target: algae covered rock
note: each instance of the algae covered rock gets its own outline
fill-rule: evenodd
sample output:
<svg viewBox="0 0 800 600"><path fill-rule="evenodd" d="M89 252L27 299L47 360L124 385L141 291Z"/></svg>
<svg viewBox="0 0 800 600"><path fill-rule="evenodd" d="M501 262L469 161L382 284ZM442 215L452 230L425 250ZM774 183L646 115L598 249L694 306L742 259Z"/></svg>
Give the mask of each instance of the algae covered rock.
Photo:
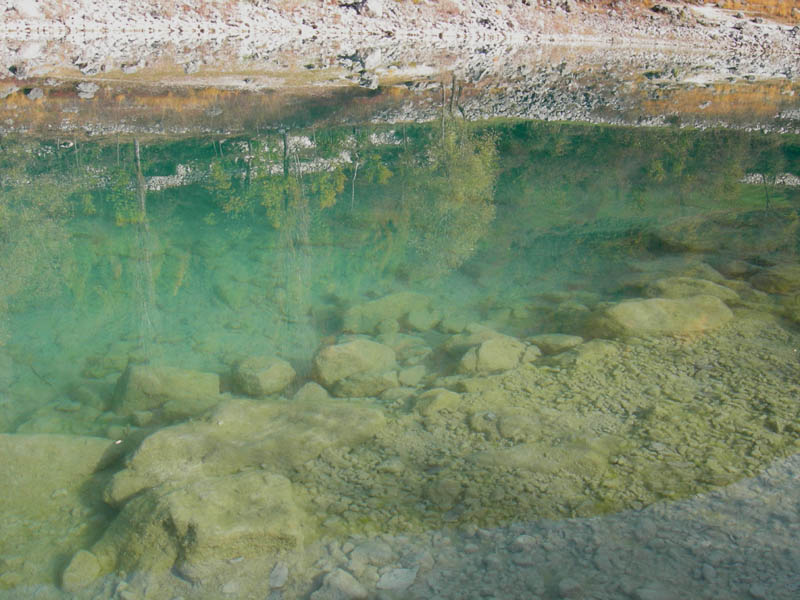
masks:
<svg viewBox="0 0 800 600"><path fill-rule="evenodd" d="M265 465L273 472L288 472L293 468L297 469L329 448L353 446L376 434L386 423L380 411L356 401L331 401L324 404L313 402L269 403L234 398L220 405L205 419L164 428L147 437L128 461L126 468L115 475L106 491L106 500L113 505L121 504L140 491L169 482L177 484L188 479L232 473Z"/></svg>
<svg viewBox="0 0 800 600"><path fill-rule="evenodd" d="M800 291L800 264L781 264L766 269L753 276L750 281L753 286L758 289L769 293L780 294L788 294Z"/></svg>
<svg viewBox="0 0 800 600"><path fill-rule="evenodd" d="M193 581L201 580L227 561L240 556L259 556L274 554L301 547L304 539L302 524L305 517L294 501L291 482L284 476L259 470L250 470L244 472L184 481L179 485L168 483L150 489L128 502L103 536L92 548L92 553L98 557L102 572L114 569L129 571L177 569L183 576Z"/></svg>
<svg viewBox="0 0 800 600"><path fill-rule="evenodd" d="M426 295L408 291L404 291L387 295L379 299L354 306L347 310L343 317L344 330L353 333L373 333L380 323L391 320L398 320L414 311L423 311L427 309L431 301Z"/></svg>
<svg viewBox="0 0 800 600"><path fill-rule="evenodd" d="M85 587L95 580L101 571L100 565L95 555L85 550L79 550L72 558L69 564L62 575L61 585L63 590L69 592L75 592Z"/></svg>
<svg viewBox="0 0 800 600"><path fill-rule="evenodd" d="M177 569L183 576L193 581L206 579L220 564L236 557L277 554L303 546L306 517L294 499L294 491L287 477L308 468L307 463L329 449L354 446L377 434L386 423L382 413L354 399L346 402L331 400L327 403L254 401L236 398L226 401L205 418L161 429L145 438L126 464L126 468L115 474L105 492L106 501L121 508L118 515L91 551L98 557L102 574L116 568L128 571Z"/></svg>
<svg viewBox="0 0 800 600"><path fill-rule="evenodd" d="M313 359L313 376L320 384L329 389L338 382L350 376L383 373L394 368L396 360L395 353L390 347L362 338L357 338L346 342L322 348Z"/></svg>
<svg viewBox="0 0 800 600"><path fill-rule="evenodd" d="M294 401L299 402L313 403L316 402L325 402L330 400L330 396L325 388L314 382L308 382L298 389L293 398Z"/></svg>
<svg viewBox="0 0 800 600"><path fill-rule="evenodd" d="M441 315L437 311L433 311L426 309L411 310L406 317L405 321L409 328L419 331L427 331L434 328L442 319Z"/></svg>
<svg viewBox="0 0 800 600"><path fill-rule="evenodd" d="M117 412L124 415L130 415L137 411L160 410L166 413L169 417L178 418L198 414L217 404L220 399L220 385L219 376L215 374L164 366L138 365L129 364L117 383L114 394L114 404Z"/></svg>
<svg viewBox="0 0 800 600"><path fill-rule="evenodd" d="M442 388L434 388L425 392L418 397L415 406L416 410L423 416L429 417L443 410L451 410L457 407L461 399L461 395L455 392Z"/></svg>
<svg viewBox="0 0 800 600"><path fill-rule="evenodd" d="M667 277L652 282L645 290L645 295L649 297L675 298L685 298L700 295L714 296L725 302L735 302L739 300L739 295L732 289L711 281L697 278L685 277Z"/></svg>
<svg viewBox="0 0 800 600"><path fill-rule="evenodd" d="M526 340L538 347L544 355L550 355L557 354L579 345L584 341L582 337L574 335L556 333L552 334L544 334L533 336Z"/></svg>
<svg viewBox="0 0 800 600"><path fill-rule="evenodd" d="M394 388L399 386L398 376L395 370L376 373L366 373L356 374L338 381L333 387L333 395L340 397L374 397L389 389Z"/></svg>
<svg viewBox="0 0 800 600"><path fill-rule="evenodd" d="M257 398L280 393L294 380L296 373L292 366L286 361L273 356L259 356L248 358L238 363L235 367L233 375L234 383L239 390L246 395Z"/></svg>
<svg viewBox="0 0 800 600"><path fill-rule="evenodd" d="M335 569L326 575L323 579L322 586L310 596L311 600L365 600L368 596L367 590L358 580L345 570L341 569Z"/></svg>
<svg viewBox="0 0 800 600"><path fill-rule="evenodd" d="M467 331L453 336L446 340L442 347L445 352L452 354L462 354L469 349L479 345L488 340L497 337L502 337L502 334L489 327L473 323L467 326Z"/></svg>
<svg viewBox="0 0 800 600"><path fill-rule="evenodd" d="M459 371L467 373L489 373L509 370L517 366L526 349L525 345L517 339L507 336L497 336L486 340L476 347L469 350L462 358L459 367Z"/></svg>
<svg viewBox="0 0 800 600"><path fill-rule="evenodd" d="M593 316L589 323L588 328L593 335L601 337L641 337L695 334L715 329L722 326L733 318L733 313L718 297L706 295L699 295L694 297L675 299L659 298L626 300L603 309Z"/></svg>

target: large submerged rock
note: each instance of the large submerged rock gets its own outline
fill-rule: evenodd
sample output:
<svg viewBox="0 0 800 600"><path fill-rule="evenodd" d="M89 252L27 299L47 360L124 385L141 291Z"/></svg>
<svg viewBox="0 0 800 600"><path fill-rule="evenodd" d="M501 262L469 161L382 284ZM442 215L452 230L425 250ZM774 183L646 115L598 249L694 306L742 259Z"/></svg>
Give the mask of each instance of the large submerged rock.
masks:
<svg viewBox="0 0 800 600"><path fill-rule="evenodd" d="M303 545L303 512L295 503L291 483L285 476L259 470L250 470L245 472L195 479L178 486L168 483L149 489L126 504L105 534L91 549L103 572L116 568L128 571L178 569L185 578L201 581L227 561L239 557L263 556L297 548Z"/></svg>
<svg viewBox="0 0 800 600"><path fill-rule="evenodd" d="M396 365L395 352L388 346L363 338L358 338L342 343L325 347L318 352L313 361L313 375L316 381L339 396L374 396L389 388L397 385L397 375L393 371Z"/></svg>
<svg viewBox="0 0 800 600"><path fill-rule="evenodd" d="M197 415L214 406L221 400L219 376L215 374L164 366L138 365L129 364L117 383L114 394L114 405L117 412L124 415L130 415L139 411L158 411L165 420Z"/></svg>
<svg viewBox="0 0 800 600"><path fill-rule="evenodd" d="M357 401L331 401L323 405L307 402L270 402L230 398L205 418L161 429L144 440L123 469L115 475L104 493L108 502L121 508L118 516L99 541L90 549L100 565L100 574L116 569L129 571L176 568L190 580L202 580L226 561L241 556L266 555L302 546L304 535L304 513L295 501L289 476L327 449L357 445L374 435L386 424L381 412Z"/></svg>
<svg viewBox="0 0 800 600"><path fill-rule="evenodd" d="M222 404L204 419L164 428L146 438L128 461L127 468L117 473L106 491L106 500L117 506L142 490L170 482L174 484L201 477L233 473L265 465L270 471L287 473L302 466L328 448L355 445L371 437L385 425L385 419L380 411L356 401L332 401L322 405L311 402L259 402L241 399L231 399Z"/></svg>
<svg viewBox="0 0 800 600"><path fill-rule="evenodd" d="M739 294L732 289L708 280L688 277L667 277L652 282L645 290L645 295L649 297L674 298L685 298L700 295L714 296L725 302L735 302L739 300Z"/></svg>
<svg viewBox="0 0 800 600"><path fill-rule="evenodd" d="M753 276L750 281L753 286L758 289L769 293L780 294L788 294L800 291L800 264L781 264L766 269Z"/></svg>
<svg viewBox="0 0 800 600"><path fill-rule="evenodd" d="M526 340L538 347L544 355L551 355L563 352L581 344L585 341L579 336L556 333L552 334L542 334L530 337Z"/></svg>
<svg viewBox="0 0 800 600"><path fill-rule="evenodd" d="M348 309L345 313L343 319L344 330L353 333L373 333L380 323L393 320L398 320L413 312L427 310L431 300L425 295L408 291L404 291L387 295L379 299L354 306Z"/></svg>
<svg viewBox="0 0 800 600"><path fill-rule="evenodd" d="M603 309L594 315L590 321L588 327L591 334L600 337L643 337L696 334L715 329L725 324L733 318L733 313L718 297L706 295L700 295L692 297L675 299L661 298L626 300Z"/></svg>
<svg viewBox="0 0 800 600"><path fill-rule="evenodd" d="M486 340L478 346L472 348L463 356L459 365L460 371L467 373L487 373L505 371L517 366L526 350L526 345L514 338L507 336L497 336Z"/></svg>
<svg viewBox="0 0 800 600"><path fill-rule="evenodd" d="M296 375L294 368L287 361L271 356L257 356L242 360L234 367L233 378L237 389L248 396L259 398L282 392L294 379Z"/></svg>

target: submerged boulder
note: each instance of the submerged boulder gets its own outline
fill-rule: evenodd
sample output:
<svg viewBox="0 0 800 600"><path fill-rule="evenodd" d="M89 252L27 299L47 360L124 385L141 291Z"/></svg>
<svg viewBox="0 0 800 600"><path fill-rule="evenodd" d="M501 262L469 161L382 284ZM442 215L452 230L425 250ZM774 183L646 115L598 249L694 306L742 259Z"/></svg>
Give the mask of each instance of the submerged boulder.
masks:
<svg viewBox="0 0 800 600"><path fill-rule="evenodd" d="M466 373L488 373L508 370L517 366L526 350L526 345L514 338L507 336L497 336L486 340L476 347L470 349L462 358L459 366L459 370Z"/></svg>
<svg viewBox="0 0 800 600"><path fill-rule="evenodd" d="M67 592L76 592L90 584L101 573L101 567L97 558L93 553L85 550L79 550L72 558L62 575L61 582L62 589Z"/></svg>
<svg viewBox="0 0 800 600"><path fill-rule="evenodd" d="M602 309L593 316L588 325L590 333L599 337L644 337L695 334L718 328L733 319L733 313L718 297L706 295L700 295L692 297L675 299L659 298L626 300Z"/></svg>
<svg viewBox="0 0 800 600"><path fill-rule="evenodd" d="M164 366L138 365L129 364L117 383L114 393L114 405L117 412L124 415L130 415L138 411L160 411L168 418L179 418L199 414L220 402L220 382L217 374Z"/></svg>
<svg viewBox="0 0 800 600"><path fill-rule="evenodd" d="M346 342L325 347L319 351L313 360L313 375L315 380L328 389L332 389L335 384L347 378L357 376L376 375L394 369L396 362L395 353L390 347L362 338L357 338Z"/></svg>
<svg viewBox="0 0 800 600"><path fill-rule="evenodd" d="M456 355L462 354L469 349L479 345L488 340L499 337L504 337L502 334L489 327L475 323L471 323L466 328L466 332L454 335L448 338L443 344L442 349L449 354Z"/></svg>
<svg viewBox="0 0 800 600"><path fill-rule="evenodd" d="M190 581L202 581L233 557L278 554L303 545L305 515L295 502L292 486L286 476L306 468L309 462L328 449L353 446L375 435L386 423L381 412L355 400L320 403L255 401L236 398L226 401L207 417L160 429L143 440L122 470L115 474L105 491L105 501L119 508L119 513L100 540L90 549L100 563L100 574L119 568L128 572L175 569Z"/></svg>
<svg viewBox="0 0 800 600"><path fill-rule="evenodd" d="M389 389L394 388L399 386L398 376L395 370L376 373L366 373L353 375L337 382L333 387L333 395L340 397L370 397L377 396Z"/></svg>
<svg viewBox="0 0 800 600"><path fill-rule="evenodd" d="M766 269L753 276L750 281L754 287L765 292L776 294L788 294L800 291L800 264L781 264Z"/></svg>
<svg viewBox="0 0 800 600"><path fill-rule="evenodd" d="M115 474L104 496L111 505L120 505L142 490L170 482L175 483L210 475L233 473L266 465L271 471L281 473L300 468L328 448L350 446L366 440L382 428L386 421L379 411L357 401L331 401L324 404L313 402L259 402L241 399L232 399L223 403L205 418L161 429L147 437L128 461L127 468Z"/></svg>
<svg viewBox="0 0 800 600"><path fill-rule="evenodd" d="M273 356L257 356L248 358L238 363L234 368L233 379L237 389L246 395L257 398L280 393L294 380L296 373L292 366L286 361Z"/></svg>
<svg viewBox="0 0 800 600"><path fill-rule="evenodd" d="M685 298L700 295L714 296L725 302L735 302L739 300L739 294L730 288L708 280L688 277L667 277L652 282L645 290L645 295L649 297L674 298Z"/></svg>
<svg viewBox="0 0 800 600"><path fill-rule="evenodd" d="M326 402L330 400L330 396L325 388L314 382L308 382L298 389L293 398L295 402L318 403Z"/></svg>
<svg viewBox="0 0 800 600"><path fill-rule="evenodd" d="M461 400L461 395L455 392L442 388L433 388L422 393L416 401L415 406L416 410L423 416L428 417L432 416L444 410L452 410L458 407Z"/></svg>
<svg viewBox="0 0 800 600"><path fill-rule="evenodd" d="M348 309L343 316L344 330L353 333L373 333L380 323L392 320L398 320L415 311L426 311L431 301L426 295L408 291L404 291L387 295L379 299L354 306Z"/></svg>
<svg viewBox="0 0 800 600"><path fill-rule="evenodd" d="M96 574L114 569L129 571L177 569L188 580L201 581L229 560L239 557L269 555L301 547L303 543L303 514L294 501L291 482L284 476L259 470L208 477L184 482L180 485L165 483L147 491L128 502L103 536L91 549L100 566Z"/></svg>
<svg viewBox="0 0 800 600"><path fill-rule="evenodd" d="M563 352L581 344L585 341L580 336L555 333L553 334L544 334L533 336L526 340L538 347L544 355L551 355Z"/></svg>

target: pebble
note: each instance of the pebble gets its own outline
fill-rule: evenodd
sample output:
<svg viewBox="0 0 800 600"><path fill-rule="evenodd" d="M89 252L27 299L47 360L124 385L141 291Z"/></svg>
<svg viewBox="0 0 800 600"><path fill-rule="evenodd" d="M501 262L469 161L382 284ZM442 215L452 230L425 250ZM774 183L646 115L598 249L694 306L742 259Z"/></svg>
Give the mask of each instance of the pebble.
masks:
<svg viewBox="0 0 800 600"><path fill-rule="evenodd" d="M378 540L374 540L361 544L354 549L350 555L351 560L356 559L361 556L370 564L377 566L383 566L388 564L394 559L394 554L391 547L385 542Z"/></svg>
<svg viewBox="0 0 800 600"><path fill-rule="evenodd" d="M288 580L289 572L288 566L282 562L278 562L273 568L269 577L269 587L272 589L278 589L284 586Z"/></svg>
<svg viewBox="0 0 800 600"><path fill-rule="evenodd" d="M517 537L512 543L509 547L509 551L517 553L527 551L531 549L536 543L536 538L532 537L533 536L523 534Z"/></svg>
<svg viewBox="0 0 800 600"><path fill-rule="evenodd" d="M418 568L405 569L395 568L384 573L380 578L377 584L377 590L403 591L412 585L417 577Z"/></svg>
<svg viewBox="0 0 800 600"><path fill-rule="evenodd" d="M580 583L574 579L570 578L564 578L558 582L558 591L562 598L574 598L580 596L582 589Z"/></svg>
<svg viewBox="0 0 800 600"><path fill-rule="evenodd" d="M361 600L367 598L368 594L366 588L348 572L341 569L336 569L324 577L322 588L316 592L311 596L312 600L316 600L315 596L318 598L327 598L325 592L332 592L340 594L344 600Z"/></svg>

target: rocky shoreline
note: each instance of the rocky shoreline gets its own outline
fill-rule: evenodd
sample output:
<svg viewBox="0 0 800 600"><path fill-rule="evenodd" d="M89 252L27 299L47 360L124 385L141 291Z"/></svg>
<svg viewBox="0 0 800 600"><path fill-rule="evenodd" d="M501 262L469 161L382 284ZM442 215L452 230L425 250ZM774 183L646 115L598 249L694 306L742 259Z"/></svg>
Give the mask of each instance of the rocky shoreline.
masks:
<svg viewBox="0 0 800 600"><path fill-rule="evenodd" d="M230 131L237 123L223 118L217 126L207 118L243 108L224 97L268 96L277 110L254 112L267 126L290 122L328 96L366 98L360 113L346 118L365 121L407 121L435 119L443 104L471 119L506 117L659 125L766 127L779 131L800 131L800 92L796 57L800 51L800 28L792 23L774 21L707 4L669 3L654 6L573 2L503 4L474 0L433 3L385 2L378 0L351 5L320 3L269 5L250 2L207 3L191 8L165 3L113 3L89 10L68 0L33 3L20 0L4 14L5 40L0 57L8 70L0 86L4 132L32 130L48 111L62 116L48 124L51 133L87 130L92 133L181 131L176 125L147 123L146 109L182 113L181 129ZM179 103L180 93L212 88L222 94L191 117L192 102ZM99 115L105 105L119 110Z"/></svg>

